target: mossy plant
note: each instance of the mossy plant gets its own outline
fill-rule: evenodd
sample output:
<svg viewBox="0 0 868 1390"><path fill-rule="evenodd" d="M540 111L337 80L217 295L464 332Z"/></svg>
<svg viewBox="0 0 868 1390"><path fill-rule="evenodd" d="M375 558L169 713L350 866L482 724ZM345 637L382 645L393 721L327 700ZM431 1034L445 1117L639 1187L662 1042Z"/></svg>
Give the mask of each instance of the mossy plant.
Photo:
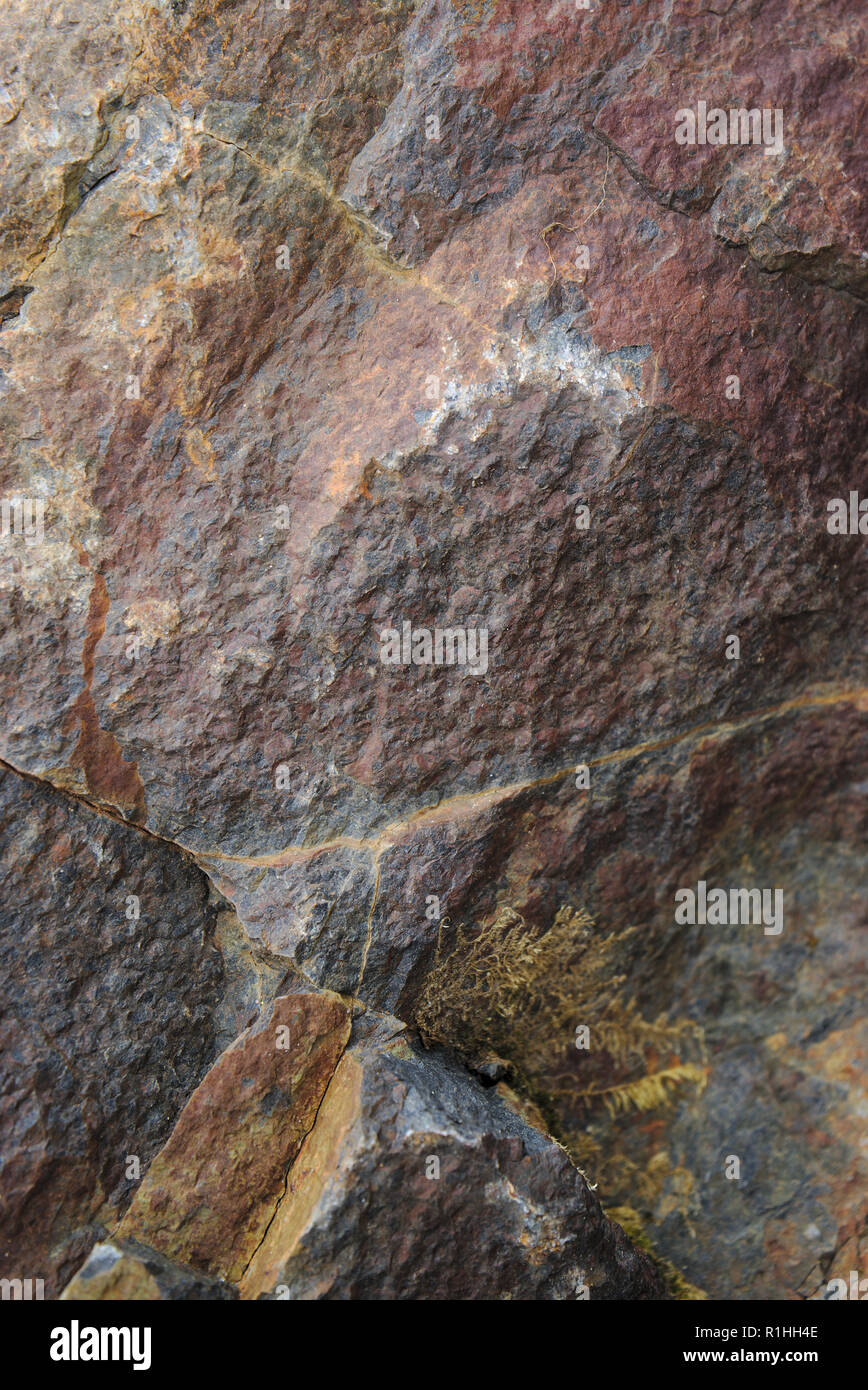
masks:
<svg viewBox="0 0 868 1390"><path fill-rule="evenodd" d="M616 960L632 930L607 934L598 932L587 912L562 907L548 930L533 930L515 910L502 906L491 924L470 935L459 927L451 949L444 951L441 933L436 960L423 989L416 1021L424 1041L447 1043L462 1053L471 1065L487 1062L492 1054L508 1063L516 1083L540 1104L548 1116L562 1114L564 1106L589 1112L602 1105L612 1117L634 1110L649 1110L666 1104L685 1086L704 1087L706 1079L701 1029L690 1020L645 1019L625 993L626 977L616 970Z"/></svg>
<svg viewBox="0 0 868 1390"><path fill-rule="evenodd" d="M667 1105L688 1086L700 1090L706 1085L705 1052L701 1028L690 1019L644 1019L635 1001L626 996L627 977L616 968L633 929L604 935L585 911L562 907L548 930L533 930L516 910L503 906L490 924L471 934L459 927L449 948L443 946L448 923L443 924L434 965L425 982L416 1019L424 1043L443 1043L456 1049L471 1067L490 1077L507 1072L514 1086L537 1105L553 1135L560 1140L585 1175L600 1176L603 1154L595 1138L575 1120L604 1109L614 1121L632 1111L646 1111ZM633 1207L612 1208L609 1213L657 1263L671 1298L701 1300L707 1297L654 1250ZM622 1154L616 1164L618 1183L644 1191L652 1179Z"/></svg>

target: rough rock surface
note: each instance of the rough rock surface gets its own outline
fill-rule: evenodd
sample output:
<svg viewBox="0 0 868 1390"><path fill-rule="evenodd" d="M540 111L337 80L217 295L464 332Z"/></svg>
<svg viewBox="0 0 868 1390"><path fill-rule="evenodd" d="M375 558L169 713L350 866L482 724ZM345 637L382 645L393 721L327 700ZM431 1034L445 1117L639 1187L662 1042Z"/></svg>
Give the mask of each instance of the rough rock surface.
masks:
<svg viewBox="0 0 868 1390"><path fill-rule="evenodd" d="M66 1299L184 1298L347 1299L661 1299L668 1296L659 1271L603 1213L598 1199L560 1146L539 1129L517 1096L504 1087L486 1088L446 1052L426 1052L403 1036L404 1025L385 1016L363 1015L349 1050L349 1013L336 996L301 994L276 1000L270 1014L219 1059L186 1106L169 1141L153 1163L112 1243L98 1245L63 1294ZM287 1026L294 1044L282 1050L275 1046L275 1032Z"/></svg>
<svg viewBox="0 0 868 1390"><path fill-rule="evenodd" d="M657 1248L713 1297L805 1297L864 1259L868 1146L865 1037L866 953L865 777L868 727L864 699L838 711L801 709L741 727L717 728L592 768L592 791L579 796L566 778L555 793L526 792L515 800L510 824L504 816L475 841L479 874L496 845L496 867L484 892L465 886L473 871L446 900L457 921L489 914L499 900L510 903L533 921L549 922L558 904L574 895L609 929L636 924L642 929L621 962L645 1016L689 1017L703 1024L709 1048L707 1089L664 1112L591 1124L603 1161L578 1157L599 1185L604 1201L634 1207ZM679 927L673 923L674 892L701 879L724 886L774 884L784 891L784 928L779 938L767 937L755 927ZM740 1157L740 1181L725 1179L726 1156Z"/></svg>
<svg viewBox="0 0 868 1390"><path fill-rule="evenodd" d="M137 1242L119 1240L97 1244L80 1270L61 1295L62 1300L126 1301L191 1300L232 1300L238 1296L233 1286L173 1263Z"/></svg>
<svg viewBox="0 0 868 1390"><path fill-rule="evenodd" d="M220 1057L187 1103L167 1145L153 1162L118 1232L122 1236L133 1236L179 1262L237 1282L264 1235L304 1137L310 1129L350 1033L350 1012L338 996L306 994L282 997Z"/></svg>
<svg viewBox="0 0 868 1390"><path fill-rule="evenodd" d="M477 1084L449 1057L422 1053L400 1037L389 1040L388 1031L348 1050L339 1064L312 1129L290 1174L286 1192L240 1286L242 1296L299 1299L636 1299L665 1297L662 1280L650 1260L632 1247L618 1226L604 1217L598 1200L563 1151L524 1119L513 1098Z"/></svg>
<svg viewBox="0 0 868 1390"><path fill-rule="evenodd" d="M604 1200L634 1207L654 1245L713 1298L814 1297L832 1277L864 1263L868 1148L868 1036L864 1004L868 989L865 770L868 759L868 719L855 705L831 720L821 711L803 710L761 726L719 733L609 771L576 821L564 868L584 857L583 898L605 922L636 920L646 927L623 961L646 1016L692 1017L703 1024L709 1051L708 1084L701 1096L683 1099L670 1111L590 1126L606 1157L598 1176ZM777 883L783 889L784 929L774 938L756 927L675 926L672 913L674 890L700 880L727 886ZM738 1181L725 1177L729 1155L741 1161Z"/></svg>
<svg viewBox="0 0 868 1390"><path fill-rule="evenodd" d="M44 1277L49 1292L73 1270L101 1225L112 1223L136 1189L127 1167L131 1155L143 1171L169 1135L179 1109L216 1056L215 1017L223 991L222 959L208 932L208 884L175 851L5 771L0 771L0 973L2 1000L2 1167L0 1173L0 1258L4 1277ZM126 915L130 894L139 899L140 917L131 920Z"/></svg>
<svg viewBox="0 0 868 1390"><path fill-rule="evenodd" d="M543 925L563 903L584 902L603 928L642 927L625 966L647 1010L691 1015L711 1041L709 1085L700 1097L611 1129L599 1124L604 1194L638 1210L651 1236L680 1268L715 1295L798 1297L812 1290L865 1230L864 539L827 532L827 501L865 488L864 38L854 0L753 1L726 13L679 0L579 8L571 0L312 0L285 9L251 0L6 5L0 14L0 497L44 501L44 535L0 537L0 751L21 822L9 823L11 974L24 1029L11 1090L14 1215L39 1266L65 1269L104 1203L116 1214L130 1112L146 1162L164 1142L207 1068L249 1026L259 1028L290 971L411 1023L440 924L425 907L435 895L454 922L485 921L503 902ZM787 923L782 936L674 927L677 887L718 881L782 886ZM487 629L486 673L381 663L379 631L405 622ZM698 102L781 110L780 146L678 146L675 112ZM166 877L170 954L157 929L147 979L107 922L137 864ZM102 957L74 947L66 894L100 925ZM103 1026L111 1065L58 1037ZM605 1173L629 1155L645 1182L624 1188ZM721 1153L743 1154L740 1183L720 1182ZM178 1075L149 1039L178 1038ZM576 763L590 767L590 791L576 789Z"/></svg>

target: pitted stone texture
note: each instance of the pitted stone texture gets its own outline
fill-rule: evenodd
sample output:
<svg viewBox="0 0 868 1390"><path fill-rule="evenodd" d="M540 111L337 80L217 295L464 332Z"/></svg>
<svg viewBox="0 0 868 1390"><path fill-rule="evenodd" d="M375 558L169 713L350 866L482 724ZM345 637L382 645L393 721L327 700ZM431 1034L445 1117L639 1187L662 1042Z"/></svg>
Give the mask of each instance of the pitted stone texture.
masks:
<svg viewBox="0 0 868 1390"><path fill-rule="evenodd" d="M178 1113L218 1051L212 1019L223 993L222 959L210 938L207 882L175 850L0 769L0 878L3 909L0 942L4 1037L0 1124L2 1135L0 1262L4 1276L45 1278L49 1296L69 1274L102 1225L112 1223L128 1202L136 1184L127 1176L129 1156L138 1158L142 1172L166 1139ZM139 917L128 917L132 897L138 899Z"/></svg>
<svg viewBox="0 0 868 1390"><path fill-rule="evenodd" d="M700 865L713 851L691 837L718 813L680 802L665 748L692 745L693 730L764 724L761 711L830 700L844 717L866 684L863 537L828 535L826 502L865 487L864 211L854 139L864 56L855 3L748 4L716 15L691 0L623 5L425 0L417 6L317 0L285 10L253 0L92 6L87 18L45 1L3 9L3 50L22 55L0 91L0 233L0 436L0 496L45 499L45 538L0 538L0 755L193 851L258 942L328 986L410 1015L434 942L425 899L434 892L470 921L509 899L540 923L590 875L600 904L649 922L674 865ZM489 629L488 673L381 665L379 633L401 622ZM676 110L699 102L784 109L784 152L674 144ZM621 765L640 795L619 790L597 828L566 792L571 764ZM783 805L755 767L766 756L761 739L738 777ZM643 821L651 786L669 810L658 830ZM791 845L779 844L774 862L797 877ZM589 531L574 526L578 503L591 510ZM729 634L741 641L739 662L724 657Z"/></svg>
<svg viewBox="0 0 868 1390"><path fill-rule="evenodd" d="M608 52L606 88L667 55L650 9L584 12L556 3L534 19L500 2L483 15L441 3L344 17L328 2L285 15L252 3L160 12L112 129L117 166L70 215L19 316L0 336L0 426L14 444L0 484L47 500L45 545L3 541L5 755L15 764L113 807L201 853L253 856L374 831L436 799L542 773L581 741L598 753L706 718L722 719L803 691L820 670L839 679L861 668L858 540L825 533L826 501L860 482L862 325L853 297L784 273L772 278L714 237L705 221L659 205L593 131L595 54ZM487 626L493 650L485 678L381 666L379 631L404 617L420 624ZM339 185L354 143L355 158L389 173L403 229L423 237L416 267L372 226L379 207ZM463 123L441 120L439 140L425 139L425 119L453 87L473 101ZM726 631L738 632L746 656L736 683L720 652ZM675 16L697 52L702 19L687 6ZM431 164L430 191L414 202L416 155ZM313 96L313 65L347 86ZM406 66L366 60L387 39ZM274 114L271 84L287 85L287 115ZM591 532L575 532L577 502L591 505ZM591 250L587 272L574 264L580 240ZM741 377L741 399L725 396L730 373ZM282 119L302 141L284 148ZM471 133L480 111L491 140Z"/></svg>
<svg viewBox="0 0 868 1390"><path fill-rule="evenodd" d="M573 1299L664 1298L665 1292L654 1267L603 1214L597 1199L560 1147L525 1119L513 1098L483 1087L444 1053L424 1053L401 1038L383 1041L375 1037L351 1049L341 1061L310 1133L290 1174L287 1191L241 1284L242 1296L300 1299Z"/></svg>
<svg viewBox="0 0 868 1390"><path fill-rule="evenodd" d="M305 993L282 997L220 1057L186 1105L169 1140L151 1166L119 1230L119 1235L140 1240L176 1261L234 1281L239 1279L263 1236L299 1148L313 1121L350 1032L350 1009L335 995Z"/></svg>
<svg viewBox="0 0 868 1390"><path fill-rule="evenodd" d="M140 0L93 0L85 7L63 0L45 5L9 0L0 13L0 184L4 188L3 211L0 215L0 306L15 286L24 286L99 176L92 173L104 156L111 116L122 106L124 90L143 41L148 6Z"/></svg>
<svg viewBox="0 0 868 1390"><path fill-rule="evenodd" d="M586 1166L605 1203L635 1208L656 1248L713 1298L807 1298L840 1273L848 1252L864 1250L868 1166L865 1003L868 991L864 787L868 770L868 705L863 705L811 712L696 742L693 747L642 759L592 783L592 794L577 811L561 862L567 879L574 864L582 901L607 931L631 924L641 928L620 963L646 1016L689 1017L703 1025L708 1048L708 1083L701 1095L685 1095L663 1112L623 1117L615 1123L565 1107L562 1119L576 1133L579 1162L586 1127L602 1149ZM680 926L674 921L675 892L703 881L711 888L779 888L784 896L781 934L768 936L758 925ZM539 816L534 841L511 861L524 871L548 837ZM540 875L523 904L534 920L548 891L547 875ZM735 1156L741 1165L738 1177L727 1177L727 1158Z"/></svg>

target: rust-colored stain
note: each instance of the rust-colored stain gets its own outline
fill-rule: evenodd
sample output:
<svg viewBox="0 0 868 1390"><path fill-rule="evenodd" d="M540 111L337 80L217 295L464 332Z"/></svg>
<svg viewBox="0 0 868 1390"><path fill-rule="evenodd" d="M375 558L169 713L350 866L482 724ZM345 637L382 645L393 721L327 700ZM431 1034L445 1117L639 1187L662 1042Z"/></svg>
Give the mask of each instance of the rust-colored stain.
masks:
<svg viewBox="0 0 868 1390"><path fill-rule="evenodd" d="M205 474L209 481L213 481L217 476L214 451L206 436L200 428L191 428L184 433L184 441L186 450L193 464Z"/></svg>
<svg viewBox="0 0 868 1390"><path fill-rule="evenodd" d="M72 842L69 835L63 834L54 842L49 851L49 856L52 862L56 864L61 864L67 860L72 852Z"/></svg>
<svg viewBox="0 0 868 1390"><path fill-rule="evenodd" d="M125 761L119 744L113 735L101 728L92 692L92 685L96 648L103 635L110 601L104 575L96 571L90 597L82 659L85 687L76 700L73 709L80 726L79 739L69 765L82 771L88 792L95 800L107 803L121 810L129 819L140 822L146 819L145 791L136 762Z"/></svg>

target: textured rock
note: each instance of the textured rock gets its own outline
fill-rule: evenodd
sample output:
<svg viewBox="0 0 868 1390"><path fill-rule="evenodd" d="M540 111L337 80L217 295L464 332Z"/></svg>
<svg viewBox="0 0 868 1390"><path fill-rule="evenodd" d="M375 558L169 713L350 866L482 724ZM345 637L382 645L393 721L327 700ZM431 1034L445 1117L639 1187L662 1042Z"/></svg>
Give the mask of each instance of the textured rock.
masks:
<svg viewBox="0 0 868 1390"><path fill-rule="evenodd" d="M0 23L5 61L0 92L0 179L9 197L0 220L0 298L10 293L11 286L26 283L98 177L107 139L109 114L116 114L123 104L125 83L142 43L146 7L134 0L88 6L85 13L75 4L29 5L13 0L5 9Z"/></svg>
<svg viewBox="0 0 868 1390"><path fill-rule="evenodd" d="M0 770L0 854L3 1047L2 1110L2 1274L45 1278L48 1291L94 1239L94 1223L112 1221L136 1186L128 1176L128 1156L136 1156L143 1170L168 1136L176 1114L216 1056L213 1015L222 991L222 962L208 934L207 887L200 874L171 849ZM131 894L139 900L139 919L126 917Z"/></svg>
<svg viewBox="0 0 868 1390"><path fill-rule="evenodd" d="M109 1098L78 1148L96 1145L85 1169L56 1167L22 1250L84 1252L101 1202L117 1217L116 1178L103 1175L121 1110L166 1085L141 1151L149 1161L202 1077L242 1033L297 981L411 1020L441 931L430 897L456 922L484 922L505 902L540 926L563 904L585 902L603 929L643 928L623 963L643 1009L694 1017L713 1044L704 1097L614 1130L594 1121L602 1179L691 1277L717 1295L790 1297L811 1288L861 1231L864 942L856 892L864 874L855 827L865 768L864 538L827 532L827 501L868 487L864 448L866 250L863 173L855 136L863 110L864 38L854 0L750 1L720 14L689 0L619 5L312 0L286 9L249 0L93 0L86 12L41 0L0 13L0 324L0 497L44 500L44 534L0 536L0 758L94 809L25 813L41 876L60 821L166 872L182 944L146 984L124 955L71 952L61 897L15 880L12 942L39 928L69 967L55 978L30 946L32 996L120 970L107 1062L88 1058L85 1089ZM673 891L711 877L783 887L788 922L781 940L674 928ZM78 1099L38 1005L16 1044L22 1096L45 1096L39 1143L67 1151ZM380 631L403 623L488 630L487 673L380 662ZM676 113L699 103L782 112L781 146L676 144ZM171 1014L188 1050L176 1083L128 1032L125 1009L159 1037L184 979L191 1016ZM251 1232L215 1221L200 1249L204 1268L240 1260ZM82 911L98 920L106 894L101 863L76 876ZM749 1186L718 1181L720 1149L745 1153ZM281 1153L257 1190L266 1205L285 1171L285 1153ZM192 860L228 903L208 902ZM590 792L575 788L575 764L590 766ZM196 974L223 958L222 986ZM94 1028L93 1004L68 1026ZM208 952L189 954L207 920Z"/></svg>
<svg viewBox="0 0 868 1390"><path fill-rule="evenodd" d="M81 1269L61 1294L61 1299L74 1301L89 1300L147 1301L168 1300L229 1300L237 1297L237 1291L230 1285L206 1278L199 1273L174 1264L146 1247L131 1241L113 1241L96 1245Z"/></svg>
<svg viewBox="0 0 868 1390"><path fill-rule="evenodd" d="M809 1297L842 1269L848 1245L857 1262L868 1216L868 1100L865 1007L868 967L866 955L865 777L868 725L864 709L833 720L806 715L762 734L752 730L701 743L669 782L648 773L632 792L630 849L595 843L588 894L612 921L635 907L654 930L629 961L631 983L652 1017L661 1011L702 1021L709 1046L708 1085L702 1094L663 1113L591 1128L603 1151L592 1169L604 1201L625 1201L639 1211L654 1246L714 1298ZM675 886L696 885L699 878L723 885L776 884L783 887L783 931L769 938L754 927L675 927L671 909ZM596 835L603 838L615 807L599 803ZM725 1176L730 1155L741 1163L737 1180Z"/></svg>
<svg viewBox="0 0 868 1390"><path fill-rule="evenodd" d="M563 4L503 52L509 5L481 22L444 3L390 18L407 67L379 86L356 49L377 51L386 36L364 19L316 47L335 19L328 5L301 16L242 4L161 15L125 93L142 130L71 218L4 341L4 432L17 438L7 484L48 497L45 547L4 547L9 572L8 760L120 809L200 852L254 857L376 831L442 798L540 775L580 747L603 753L678 726L742 714L852 672L857 546L825 534L825 500L857 482L851 459L863 425L855 403L862 324L854 299L783 273L774 280L712 234L707 219L658 206L587 122L587 77L560 78L544 103L537 94L594 30L634 72L647 45L632 13L591 18ZM492 671L485 681L380 666L378 630L399 617L489 627ZM338 98L355 152L332 153L334 117L302 85L294 117L271 106L262 66L295 43L322 66L321 85L357 81L382 108L379 134ZM540 234L555 221L588 227L591 270L575 272L573 233ZM745 654L737 682L721 651L725 632L739 633ZM579 499L592 505L592 531L577 536L571 516ZM329 876L358 896L353 866L340 857ZM179 50L203 63L195 85L178 75ZM688 8L673 20L695 44L702 29ZM723 394L729 370L743 375L741 400ZM440 112L440 140L425 140L425 116ZM680 69L679 44L662 45L659 60ZM289 789L275 789L275 767L288 765ZM677 153L661 111L657 138ZM734 167L761 156L737 150ZM274 264L287 244L291 269Z"/></svg>
<svg viewBox="0 0 868 1390"><path fill-rule="evenodd" d="M175 1260L237 1282L260 1242L304 1136L310 1128L350 1033L350 1012L337 996L301 994L276 999L270 1009L221 1056L187 1103L168 1142L152 1164L120 1228L118 1235L137 1238Z"/></svg>
<svg viewBox="0 0 868 1390"><path fill-rule="evenodd" d="M662 1281L650 1261L630 1245L620 1228L604 1217L598 1201L563 1151L524 1119L511 1097L481 1086L446 1056L422 1053L402 1038L380 1041L376 1036L345 1053L288 1180L287 1190L241 1284L242 1296L300 1299L604 1299L665 1297Z"/></svg>
<svg viewBox="0 0 868 1390"><path fill-rule="evenodd" d="M257 1014L250 975L230 952L239 931L225 905L217 934L206 880L173 849L0 769L0 963L3 1039L0 1090L0 1261L3 1277L43 1277L49 1295L63 1283L100 1230L114 1223L135 1191L139 1175L163 1146L185 1101L211 1066L221 1047ZM269 982L259 983L259 1000L267 1003Z"/></svg>

